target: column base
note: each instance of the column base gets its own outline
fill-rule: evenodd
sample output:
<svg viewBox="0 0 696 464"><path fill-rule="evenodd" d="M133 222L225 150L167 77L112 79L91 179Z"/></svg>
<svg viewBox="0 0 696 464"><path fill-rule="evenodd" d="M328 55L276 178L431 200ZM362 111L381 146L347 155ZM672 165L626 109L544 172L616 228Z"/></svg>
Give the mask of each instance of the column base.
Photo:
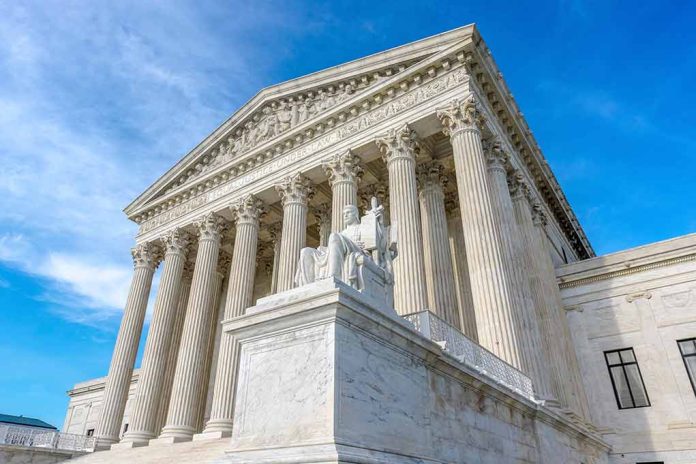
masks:
<svg viewBox="0 0 696 464"><path fill-rule="evenodd" d="M124 449L129 449L133 448L146 446L149 444L149 440L144 441L124 441L111 445L110 450Z"/></svg>
<svg viewBox="0 0 696 464"><path fill-rule="evenodd" d="M99 437L96 441L95 447L95 451L99 451L110 450L111 446L118 443L119 441L118 437Z"/></svg>
<svg viewBox="0 0 696 464"><path fill-rule="evenodd" d="M198 434L193 435L193 441L197 441L212 440L217 439L228 438L232 435L232 431L205 431Z"/></svg>
<svg viewBox="0 0 696 464"><path fill-rule="evenodd" d="M150 445L169 444L177 443L187 441L191 441L196 431L192 426L182 426L174 425L172 426L165 426L158 438L149 441Z"/></svg>

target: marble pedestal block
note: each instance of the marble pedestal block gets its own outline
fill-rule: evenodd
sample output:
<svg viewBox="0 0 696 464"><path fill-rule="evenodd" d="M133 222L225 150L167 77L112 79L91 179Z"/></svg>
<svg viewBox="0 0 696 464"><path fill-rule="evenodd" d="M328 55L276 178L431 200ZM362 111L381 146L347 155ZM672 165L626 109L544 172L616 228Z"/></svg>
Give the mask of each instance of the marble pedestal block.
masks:
<svg viewBox="0 0 696 464"><path fill-rule="evenodd" d="M569 463L604 462L605 446L601 441L526 398L500 388L480 374L470 370L443 351L440 346L421 335L392 309L380 307L371 299L338 281L325 280L263 299L243 316L225 321L223 330L238 342L239 370L230 447L220 463L420 463L526 463L549 462L543 456L563 455ZM539 450L541 434L545 442L558 449Z"/></svg>

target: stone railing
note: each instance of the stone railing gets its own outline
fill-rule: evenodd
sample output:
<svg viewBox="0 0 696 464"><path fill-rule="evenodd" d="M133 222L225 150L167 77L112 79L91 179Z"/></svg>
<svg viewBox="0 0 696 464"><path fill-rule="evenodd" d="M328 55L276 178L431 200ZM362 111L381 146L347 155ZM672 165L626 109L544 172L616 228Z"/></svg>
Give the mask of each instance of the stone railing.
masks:
<svg viewBox="0 0 696 464"><path fill-rule="evenodd" d="M468 338L455 327L451 325L428 310L402 316L414 325L416 330L431 340L441 345L445 351L458 360L499 384L534 401L534 391L531 379L517 369Z"/></svg>
<svg viewBox="0 0 696 464"><path fill-rule="evenodd" d="M37 448L63 450L69 451L88 452L94 451L95 443L95 437L65 433L30 427L4 424L0 424L0 444L30 447Z"/></svg>

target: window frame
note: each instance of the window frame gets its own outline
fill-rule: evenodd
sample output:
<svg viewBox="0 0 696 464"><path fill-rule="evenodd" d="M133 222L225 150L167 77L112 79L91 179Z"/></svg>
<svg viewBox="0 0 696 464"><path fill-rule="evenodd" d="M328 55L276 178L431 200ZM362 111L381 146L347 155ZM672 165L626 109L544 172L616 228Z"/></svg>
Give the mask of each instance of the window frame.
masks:
<svg viewBox="0 0 696 464"><path fill-rule="evenodd" d="M686 354L682 351L681 342L691 341L696 347L696 337L691 337L686 339L676 340L677 344L682 360L684 364L687 375L688 376L693 390L696 396L696 380L694 377L696 377L696 371L695 373L693 378L686 359L688 357L696 357L696 351L690 354Z"/></svg>
<svg viewBox="0 0 696 464"><path fill-rule="evenodd" d="M625 347L627 348L616 349L604 351L605 362L609 375L617 404L619 410L637 409L640 408L651 407L651 403L648 392L643 379L641 370L636 357L633 347ZM634 393L631 388L628 374L626 372L626 367L631 365L635 365L639 376L647 404L638 406L636 404ZM633 406L622 406L621 401L612 370L613 367L621 367ZM630 351L634 361L628 362L624 362L620 352ZM610 354L617 354L619 357L619 364L614 364L610 363L609 358Z"/></svg>

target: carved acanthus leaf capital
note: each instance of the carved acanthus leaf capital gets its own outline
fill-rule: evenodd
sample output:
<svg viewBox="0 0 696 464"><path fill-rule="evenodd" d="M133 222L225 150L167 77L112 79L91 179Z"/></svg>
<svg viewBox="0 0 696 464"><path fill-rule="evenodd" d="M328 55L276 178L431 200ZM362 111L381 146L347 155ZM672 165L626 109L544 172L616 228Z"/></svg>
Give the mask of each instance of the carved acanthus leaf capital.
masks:
<svg viewBox="0 0 696 464"><path fill-rule="evenodd" d="M498 170L504 173L507 171L505 167L509 160L509 156L505 151L499 138L495 136L494 138L484 141L483 146L484 152L488 165L489 170Z"/></svg>
<svg viewBox="0 0 696 464"><path fill-rule="evenodd" d="M329 183L332 186L337 183L348 182L357 184L360 180L364 171L360 165L360 159L349 150L336 155L322 164L322 167L328 177Z"/></svg>
<svg viewBox="0 0 696 464"><path fill-rule="evenodd" d="M186 256L189 250L193 240L192 235L180 228L176 228L165 233L160 240L164 248L166 254L179 254L183 256Z"/></svg>
<svg viewBox="0 0 696 464"><path fill-rule="evenodd" d="M542 206L539 202L535 202L531 207L532 217L533 223L537 226L545 227L548 222L547 218Z"/></svg>
<svg viewBox="0 0 696 464"><path fill-rule="evenodd" d="M465 130L475 130L480 132L486 122L480 108L480 105L475 97L471 95L465 101L453 100L447 107L437 110L436 114L443 125L445 135L452 137Z"/></svg>
<svg viewBox="0 0 696 464"><path fill-rule="evenodd" d="M459 215L459 198L458 193L455 189L455 191L450 191L444 194L444 199L445 209L447 213L453 216Z"/></svg>
<svg viewBox="0 0 696 464"><path fill-rule="evenodd" d="M443 165L438 161L433 160L421 164L417 166L416 170L418 186L420 191L438 191L442 193L448 182L448 178L445 174Z"/></svg>
<svg viewBox="0 0 696 464"><path fill-rule="evenodd" d="M229 224L219 215L211 212L203 216L198 220L194 222L194 224L198 231L199 241L209 240L213 240L217 241L220 240L223 233L228 228Z"/></svg>
<svg viewBox="0 0 696 464"><path fill-rule="evenodd" d="M131 249L131 253L133 260L134 268L147 268L153 270L157 267L162 258L161 248L151 243L143 243L137 245Z"/></svg>
<svg viewBox="0 0 696 464"><path fill-rule="evenodd" d="M387 165L398 159L405 159L414 161L420 149L420 142L417 133L406 124L400 128L392 129L383 136L376 139L375 141L382 155L383 159Z"/></svg>
<svg viewBox="0 0 696 464"><path fill-rule="evenodd" d="M515 200L527 198L527 200L531 196L530 189L524 176L518 169L514 169L508 173L508 186L512 199Z"/></svg>
<svg viewBox="0 0 696 464"><path fill-rule="evenodd" d="M294 203L306 206L309 199L311 199L314 193L314 189L310 180L300 173L297 173L284 179L280 184L275 186L276 191L280 197L283 206Z"/></svg>
<svg viewBox="0 0 696 464"><path fill-rule="evenodd" d="M237 203L230 207L235 222L237 226L242 225L250 225L258 227L259 223L259 219L265 215L267 211L266 204L255 196L250 194L240 199Z"/></svg>
<svg viewBox="0 0 696 464"><path fill-rule="evenodd" d="M327 203L323 203L312 208L312 213L315 219L320 226L328 224L330 228L331 222L331 206Z"/></svg>

